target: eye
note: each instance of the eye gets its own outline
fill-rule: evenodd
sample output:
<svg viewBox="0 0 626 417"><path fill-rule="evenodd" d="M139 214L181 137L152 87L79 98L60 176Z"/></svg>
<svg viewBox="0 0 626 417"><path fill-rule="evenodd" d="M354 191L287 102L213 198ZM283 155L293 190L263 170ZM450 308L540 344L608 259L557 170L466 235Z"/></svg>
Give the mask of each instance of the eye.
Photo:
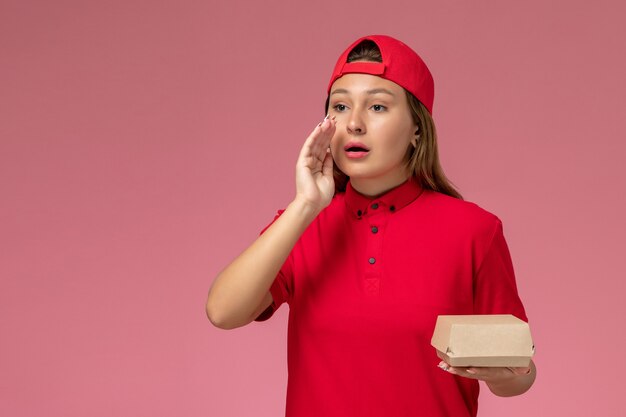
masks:
<svg viewBox="0 0 626 417"><path fill-rule="evenodd" d="M346 107L345 105L341 104L336 104L338 105L334 105L333 108L334 109L339 112L345 111Z"/></svg>
<svg viewBox="0 0 626 417"><path fill-rule="evenodd" d="M378 104L374 105L373 104L372 109L376 112L381 112L387 109L386 108L386 107L382 105Z"/></svg>

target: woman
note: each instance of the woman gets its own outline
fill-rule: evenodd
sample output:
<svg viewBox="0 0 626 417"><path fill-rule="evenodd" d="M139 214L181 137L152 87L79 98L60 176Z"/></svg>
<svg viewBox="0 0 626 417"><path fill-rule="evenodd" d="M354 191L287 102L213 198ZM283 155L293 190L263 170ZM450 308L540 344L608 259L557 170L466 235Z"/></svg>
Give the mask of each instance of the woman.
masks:
<svg viewBox="0 0 626 417"><path fill-rule="evenodd" d="M419 56L401 41L377 34L356 40L339 58L328 85L327 117L316 127L304 143L296 165L296 196L285 210L281 210L257 240L217 276L208 295L207 313L214 326L229 329L268 319L284 301L290 304L288 330L288 379L286 416L476 416L479 380L483 380L494 394L501 396L519 395L529 389L535 379L535 364L527 368L453 368L439 360L429 342L438 314L511 314L528 321L516 288L512 263L499 218L463 198L446 180L439 163L432 109L435 87L429 70Z"/></svg>

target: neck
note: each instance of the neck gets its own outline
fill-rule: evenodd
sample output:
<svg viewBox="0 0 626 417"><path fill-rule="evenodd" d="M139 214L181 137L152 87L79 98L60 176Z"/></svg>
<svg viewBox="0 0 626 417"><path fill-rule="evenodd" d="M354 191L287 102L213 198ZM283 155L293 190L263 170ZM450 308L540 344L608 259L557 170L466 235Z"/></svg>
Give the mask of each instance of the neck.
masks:
<svg viewBox="0 0 626 417"><path fill-rule="evenodd" d="M384 182L368 179L358 179L350 178L350 182L353 189L359 193L370 198L376 198L384 194L390 190L406 182L409 177L400 177L393 180Z"/></svg>

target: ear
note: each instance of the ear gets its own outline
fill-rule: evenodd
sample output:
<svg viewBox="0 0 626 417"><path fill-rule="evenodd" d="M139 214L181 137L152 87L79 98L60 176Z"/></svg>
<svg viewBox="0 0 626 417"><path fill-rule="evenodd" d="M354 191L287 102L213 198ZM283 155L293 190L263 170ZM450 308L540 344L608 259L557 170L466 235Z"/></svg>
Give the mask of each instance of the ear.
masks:
<svg viewBox="0 0 626 417"><path fill-rule="evenodd" d="M411 141L411 143L415 149L417 146L417 140L418 140L420 136L419 134L419 130L418 128L415 132L415 134Z"/></svg>

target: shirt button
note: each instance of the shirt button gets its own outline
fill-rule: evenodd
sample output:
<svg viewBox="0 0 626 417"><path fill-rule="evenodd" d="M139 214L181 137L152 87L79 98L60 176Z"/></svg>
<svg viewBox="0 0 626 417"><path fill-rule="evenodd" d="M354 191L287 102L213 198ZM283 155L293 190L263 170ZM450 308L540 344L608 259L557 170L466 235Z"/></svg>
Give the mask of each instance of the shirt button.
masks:
<svg viewBox="0 0 626 417"><path fill-rule="evenodd" d="M389 210L392 212L396 211L395 210L395 206L391 205L393 206L390 206Z"/></svg>
<svg viewBox="0 0 626 417"><path fill-rule="evenodd" d="M376 261L376 259L372 257L370 259L369 257L369 262L370 264L374 264Z"/></svg>
<svg viewBox="0 0 626 417"><path fill-rule="evenodd" d="M377 209L379 207L378 203L375 203L371 205L372 210L373 209Z"/></svg>
<svg viewBox="0 0 626 417"><path fill-rule="evenodd" d="M357 211L357 216L361 217L360 216L362 215L362 211L360 210Z"/></svg>
<svg viewBox="0 0 626 417"><path fill-rule="evenodd" d="M378 232L378 228L375 226L371 227L371 229L372 233L376 233Z"/></svg>

